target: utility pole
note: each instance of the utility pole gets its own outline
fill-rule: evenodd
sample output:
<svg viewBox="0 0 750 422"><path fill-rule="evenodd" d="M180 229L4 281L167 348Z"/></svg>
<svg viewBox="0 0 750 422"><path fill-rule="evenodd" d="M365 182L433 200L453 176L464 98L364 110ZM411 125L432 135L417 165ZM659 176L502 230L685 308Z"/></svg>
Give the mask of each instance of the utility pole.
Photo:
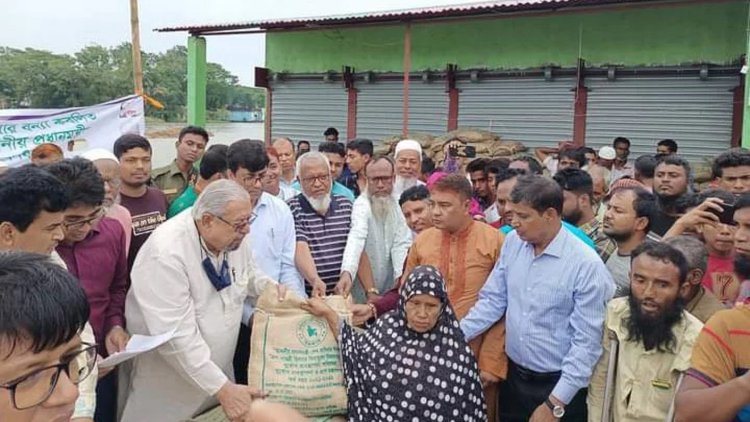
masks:
<svg viewBox="0 0 750 422"><path fill-rule="evenodd" d="M143 72L142 68L139 29L138 4L138 0L130 0L131 29L132 47L132 51L133 73L135 94L139 95L143 95L144 91L143 86Z"/></svg>

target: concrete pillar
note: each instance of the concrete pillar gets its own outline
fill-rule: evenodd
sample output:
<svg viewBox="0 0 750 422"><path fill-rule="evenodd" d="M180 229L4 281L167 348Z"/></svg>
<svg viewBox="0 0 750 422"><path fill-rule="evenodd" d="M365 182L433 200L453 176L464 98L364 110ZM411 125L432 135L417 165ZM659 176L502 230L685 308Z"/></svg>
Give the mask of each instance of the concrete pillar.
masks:
<svg viewBox="0 0 750 422"><path fill-rule="evenodd" d="M191 35L188 39L187 86L187 124L204 127L206 123L206 92L207 80L206 42L205 38Z"/></svg>

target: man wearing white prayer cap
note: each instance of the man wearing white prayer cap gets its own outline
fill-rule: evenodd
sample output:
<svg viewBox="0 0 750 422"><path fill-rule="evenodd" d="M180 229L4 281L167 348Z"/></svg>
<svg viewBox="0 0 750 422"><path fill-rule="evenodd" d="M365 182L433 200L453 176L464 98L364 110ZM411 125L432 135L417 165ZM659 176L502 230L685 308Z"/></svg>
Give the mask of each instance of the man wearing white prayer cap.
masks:
<svg viewBox="0 0 750 422"><path fill-rule="evenodd" d="M425 185L418 178L421 172L422 150L421 145L415 140L406 139L401 141L396 145L394 157L396 170L396 177L392 194L393 198L398 201L402 193L409 188L418 185Z"/></svg>
<svg viewBox="0 0 750 422"><path fill-rule="evenodd" d="M103 204L106 211L106 216L117 220L123 228L125 234L126 244L126 250L129 250L132 231L132 220L130 212L124 207L119 204L120 176L120 170L119 161L113 153L103 148L95 148L83 152L79 157L92 161L104 180L105 188L105 196Z"/></svg>

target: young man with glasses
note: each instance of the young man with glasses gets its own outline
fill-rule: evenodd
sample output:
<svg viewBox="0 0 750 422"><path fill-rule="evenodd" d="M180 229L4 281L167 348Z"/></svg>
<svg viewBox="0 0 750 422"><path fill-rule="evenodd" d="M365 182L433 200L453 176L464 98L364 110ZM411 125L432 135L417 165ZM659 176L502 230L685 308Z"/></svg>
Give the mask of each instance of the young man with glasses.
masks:
<svg viewBox="0 0 750 422"><path fill-rule="evenodd" d="M96 349L95 345L83 343L80 334L87 321L89 310L87 299L77 280L65 270L52 262L47 256L23 252L0 252L0 357L0 419L4 422L32 422L69 421L74 415L76 401L79 396L78 384L90 377L95 377Z"/></svg>
<svg viewBox="0 0 750 422"><path fill-rule="evenodd" d="M50 257L52 262L66 270L65 264L55 251L55 247L64 239L64 216L70 200L62 182L47 172L35 166L29 165L20 168L12 169L0 176L0 251L18 251L39 253ZM95 390L97 378L95 374L79 385L79 396L75 408L74 419L78 422L93 421L96 398ZM94 335L90 325L86 324L81 336L85 342L95 343ZM9 320L2 318L0 325ZM0 349L3 341L0 337Z"/></svg>
<svg viewBox="0 0 750 422"><path fill-rule="evenodd" d="M268 167L270 160L264 145L261 141L244 139L235 142L228 148L227 157L229 179L239 183L249 195L250 199L251 224L249 237L251 241L249 245L260 268L265 274L284 285L302 297L306 297L303 283L295 267L295 228L291 211L284 201L262 190L264 183L268 176ZM254 309L248 301L244 306L243 319L238 346L238 354L235 362L237 383L247 379L246 371L249 357L250 326L249 321Z"/></svg>
<svg viewBox="0 0 750 422"><path fill-rule="evenodd" d="M93 163L83 158L75 158L49 165L45 169L65 185L70 201L64 221L65 236L56 249L71 273L78 278L89 300L91 311L90 320L98 346L97 351L103 357L125 350L129 337L125 329L124 307L128 286L127 259L124 234L120 222L104 216L103 202L104 198L104 182ZM116 373L111 373L99 381L97 389L96 421L114 421L116 414L117 383Z"/></svg>

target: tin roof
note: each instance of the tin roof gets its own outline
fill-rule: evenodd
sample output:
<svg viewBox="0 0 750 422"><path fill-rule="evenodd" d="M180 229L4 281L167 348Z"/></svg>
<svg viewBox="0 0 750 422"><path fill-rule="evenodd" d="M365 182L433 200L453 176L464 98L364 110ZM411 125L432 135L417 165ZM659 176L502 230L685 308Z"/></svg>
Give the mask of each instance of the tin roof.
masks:
<svg viewBox="0 0 750 422"><path fill-rule="evenodd" d="M300 18L288 18L218 24L191 25L157 28L156 32L174 32L185 31L197 35L226 34L248 32L262 32L331 27L346 25L396 22L468 16L478 16L523 11L540 11L587 6L644 2L654 0L498 0L482 2L408 9Z"/></svg>

